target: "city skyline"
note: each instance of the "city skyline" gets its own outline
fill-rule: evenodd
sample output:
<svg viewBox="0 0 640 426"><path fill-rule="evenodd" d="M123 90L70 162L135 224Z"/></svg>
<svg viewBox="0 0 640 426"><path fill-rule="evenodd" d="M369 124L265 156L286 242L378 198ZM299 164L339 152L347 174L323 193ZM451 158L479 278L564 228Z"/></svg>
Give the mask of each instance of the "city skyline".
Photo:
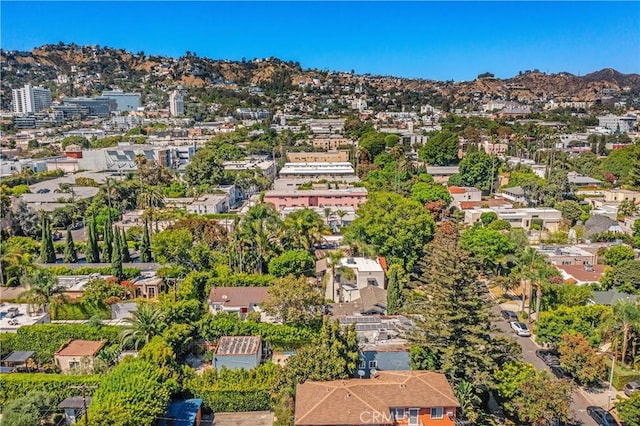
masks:
<svg viewBox="0 0 640 426"><path fill-rule="evenodd" d="M479 73L490 72L501 78L509 78L521 71L536 69L550 73L566 72L582 75L605 68L613 68L624 73L640 73L640 3L636 2L398 2L218 2L10 2L1 3L2 48L9 50L28 50L41 45L61 42L88 45L95 44L149 54L179 57L190 51L209 58L235 60L271 57L298 62L305 68L442 80L473 80ZM27 16L31 25L24 25Z"/></svg>

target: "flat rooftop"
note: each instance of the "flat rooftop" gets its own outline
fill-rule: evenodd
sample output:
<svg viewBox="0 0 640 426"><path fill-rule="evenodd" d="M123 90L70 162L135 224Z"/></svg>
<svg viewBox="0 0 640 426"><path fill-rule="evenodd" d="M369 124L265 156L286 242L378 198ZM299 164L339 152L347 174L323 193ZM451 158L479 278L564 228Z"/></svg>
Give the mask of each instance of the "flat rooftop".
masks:
<svg viewBox="0 0 640 426"><path fill-rule="evenodd" d="M261 342L261 336L224 336L219 339L215 354L218 355L250 355L257 354L260 348Z"/></svg>
<svg viewBox="0 0 640 426"><path fill-rule="evenodd" d="M348 258L342 258L341 261L342 266L344 266L357 269L360 272L383 272L383 268L377 259L370 259L358 257L352 257Z"/></svg>
<svg viewBox="0 0 640 426"><path fill-rule="evenodd" d="M359 188L331 189L321 189L299 190L295 189L287 190L270 190L265 193L265 197L283 197L291 196L289 197L306 196L326 196L330 197L339 196L358 196L367 195L368 193L367 189L358 187Z"/></svg>
<svg viewBox="0 0 640 426"><path fill-rule="evenodd" d="M33 313L29 313L29 304L14 304L0 303L0 332L15 332L19 328L23 326L32 325L39 323L50 323L50 316L45 312ZM17 308L17 317L9 318L8 314L10 308Z"/></svg>
<svg viewBox="0 0 640 426"><path fill-rule="evenodd" d="M355 172L351 163L347 162L333 162L329 163L325 162L319 162L315 163L286 163L280 171L280 175L297 174L308 174L312 175L321 173L326 174L354 174Z"/></svg>

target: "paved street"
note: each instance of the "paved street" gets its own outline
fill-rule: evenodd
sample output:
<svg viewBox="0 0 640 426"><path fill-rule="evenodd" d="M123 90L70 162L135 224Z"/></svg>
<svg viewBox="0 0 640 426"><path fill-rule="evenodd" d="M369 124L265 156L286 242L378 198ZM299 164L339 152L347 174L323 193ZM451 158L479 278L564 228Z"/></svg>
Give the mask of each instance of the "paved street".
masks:
<svg viewBox="0 0 640 426"><path fill-rule="evenodd" d="M522 337L518 337L509 326L509 323L502 319L500 312L503 308L497 303L493 303L492 310L495 314L495 320L494 325L506 334L515 338L522 348L523 360L532 364L539 370L547 370L550 374L550 369L536 356L535 351L540 348L531 338ZM588 401L580 390L575 390L573 397L573 403L571 407L575 415L575 419L583 425L598 425L587 413L586 408L593 404ZM606 401L605 406L606 409Z"/></svg>

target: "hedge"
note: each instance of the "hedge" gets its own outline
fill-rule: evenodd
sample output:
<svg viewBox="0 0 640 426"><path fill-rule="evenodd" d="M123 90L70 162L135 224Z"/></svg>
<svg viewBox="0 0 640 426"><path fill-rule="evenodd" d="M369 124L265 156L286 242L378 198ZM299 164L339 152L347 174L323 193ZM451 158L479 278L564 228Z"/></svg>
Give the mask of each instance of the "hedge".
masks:
<svg viewBox="0 0 640 426"><path fill-rule="evenodd" d="M69 267L52 264L41 264L40 266L46 267L51 274L57 276L65 276L88 275L94 273L98 273L102 275L112 275L112 266L106 266L101 268L81 267L77 269L73 269ZM124 279L129 280L138 277L142 271L138 268L134 267L124 267L123 269Z"/></svg>
<svg viewBox="0 0 640 426"><path fill-rule="evenodd" d="M613 387L618 390L622 390L626 384L633 381L640 380L640 371L636 371L624 369L616 368L614 372Z"/></svg>
<svg viewBox="0 0 640 426"><path fill-rule="evenodd" d="M82 385L93 386L100 384L101 376L97 375L71 375L36 373L14 373L12 374L3 374L2 380L0 380L0 407L3 407L12 400L23 397L31 391L39 391L49 393L54 400L56 406L63 400L68 397L79 395L81 390L72 386L80 386ZM89 397L94 391L94 388L89 387L85 389Z"/></svg>
<svg viewBox="0 0 640 426"><path fill-rule="evenodd" d="M203 374L188 380L185 384L185 388L191 392L198 398L202 398L204 407L215 412L270 411L270 390L275 380L281 373L280 367L274 364L264 364L252 370L230 370L222 369L219 373L214 369L206 370Z"/></svg>
<svg viewBox="0 0 640 426"><path fill-rule="evenodd" d="M82 301L77 301L75 302L70 302L59 304L50 304L50 314L52 320L87 320L97 315L102 319L111 319L111 311L110 306L97 307L89 303Z"/></svg>
<svg viewBox="0 0 640 426"><path fill-rule="evenodd" d="M3 357L13 351L35 351L34 361L41 365L52 363L54 354L69 340L106 340L110 342L116 341L120 327L103 325L97 326L86 324L40 324L18 328L17 333L0 333L0 352Z"/></svg>

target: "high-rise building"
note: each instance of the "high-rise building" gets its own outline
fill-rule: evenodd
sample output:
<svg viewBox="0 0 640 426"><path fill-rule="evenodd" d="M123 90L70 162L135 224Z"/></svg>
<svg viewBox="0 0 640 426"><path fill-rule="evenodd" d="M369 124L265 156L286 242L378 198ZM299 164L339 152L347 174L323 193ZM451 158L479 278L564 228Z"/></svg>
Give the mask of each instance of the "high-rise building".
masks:
<svg viewBox="0 0 640 426"><path fill-rule="evenodd" d="M116 100L116 111L118 112L135 111L141 107L141 97L140 93L126 93L121 90L114 90L110 91L103 91L102 96L103 97Z"/></svg>
<svg viewBox="0 0 640 426"><path fill-rule="evenodd" d="M26 84L22 89L12 89L13 106L14 112L19 114L34 113L45 109L51 106L52 100L50 90L39 86L37 87L31 86L30 84Z"/></svg>
<svg viewBox="0 0 640 426"><path fill-rule="evenodd" d="M177 90L172 92L169 96L169 107L171 116L179 116L184 115L184 100L183 95Z"/></svg>

